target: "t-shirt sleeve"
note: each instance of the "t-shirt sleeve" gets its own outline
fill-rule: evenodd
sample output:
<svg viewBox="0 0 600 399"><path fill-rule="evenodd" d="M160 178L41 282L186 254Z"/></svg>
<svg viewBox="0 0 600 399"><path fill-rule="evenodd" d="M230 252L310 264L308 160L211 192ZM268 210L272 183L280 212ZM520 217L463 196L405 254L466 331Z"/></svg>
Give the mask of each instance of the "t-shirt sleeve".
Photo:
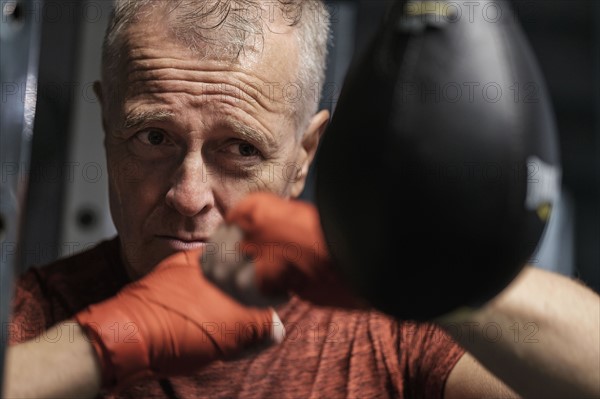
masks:
<svg viewBox="0 0 600 399"><path fill-rule="evenodd" d="M10 322L9 322L4 331L9 345L21 343L37 336L41 333L46 330L48 308L44 304L44 295L35 270L31 269L16 280L14 288Z"/></svg>
<svg viewBox="0 0 600 399"><path fill-rule="evenodd" d="M403 322L400 326L399 354L404 376L404 391L406 397L421 398L443 398L445 384L450 372L465 352L451 337L440 328L433 324L427 323Z"/></svg>

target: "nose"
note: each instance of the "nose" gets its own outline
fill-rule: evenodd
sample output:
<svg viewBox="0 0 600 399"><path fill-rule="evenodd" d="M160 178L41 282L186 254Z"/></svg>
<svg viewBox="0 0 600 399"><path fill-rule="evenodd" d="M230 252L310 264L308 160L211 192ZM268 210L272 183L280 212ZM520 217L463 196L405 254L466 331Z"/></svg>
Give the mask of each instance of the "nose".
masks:
<svg viewBox="0 0 600 399"><path fill-rule="evenodd" d="M215 206L215 198L204 163L200 154L188 154L176 171L170 188L166 196L167 205L173 208L183 216L191 217L201 213L206 212Z"/></svg>

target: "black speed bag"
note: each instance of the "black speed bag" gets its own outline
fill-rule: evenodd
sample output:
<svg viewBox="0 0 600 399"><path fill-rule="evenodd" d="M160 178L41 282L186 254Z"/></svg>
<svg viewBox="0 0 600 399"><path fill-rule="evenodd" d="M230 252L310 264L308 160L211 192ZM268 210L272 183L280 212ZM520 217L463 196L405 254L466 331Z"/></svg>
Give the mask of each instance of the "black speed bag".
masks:
<svg viewBox="0 0 600 399"><path fill-rule="evenodd" d="M381 310L404 319L427 320L464 307L478 307L499 293L521 271L541 239L560 189L560 169L555 120L546 86L534 55L507 1L480 1L474 10L460 9L462 2L440 1L397 1L392 4L370 46L353 60L332 119L318 151L316 169L316 202L327 242L341 272L359 294Z"/></svg>

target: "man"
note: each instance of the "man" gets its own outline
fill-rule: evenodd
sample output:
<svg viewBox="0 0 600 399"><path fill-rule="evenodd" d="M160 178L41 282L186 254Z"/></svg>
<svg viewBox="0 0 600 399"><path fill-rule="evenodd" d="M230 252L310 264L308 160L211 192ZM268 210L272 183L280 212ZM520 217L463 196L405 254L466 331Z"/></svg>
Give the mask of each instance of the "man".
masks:
<svg viewBox="0 0 600 399"><path fill-rule="evenodd" d="M303 189L306 173L329 116L326 111L317 112L315 93L307 89L316 77L322 82L327 34L327 19L321 2L180 2L117 2L116 14L107 34L103 64L103 82L95 86L102 105L110 179L111 212L120 237L89 252L24 275L17 286L12 343L25 342L10 349L8 356L7 396L93 397L102 385L113 388L104 373L107 359L114 361L114 354L102 355L106 347L91 346L87 339L93 334L88 315L106 307L103 301L131 304L141 284L169 295L169 290L193 291L183 278L178 280L181 287L149 272L158 264L158 272L178 270L170 265L191 262L169 256L182 250L200 250L231 209L251 191L270 191L284 197L295 198ZM418 325L392 320L374 311L320 309L296 298L276 309L287 329L287 340L264 351L236 359L209 361L197 370L186 360L189 371L179 370L174 378L151 379L145 374L120 387L121 397L279 397L466 396L511 396L515 395L434 325ZM78 321L66 335L60 323L75 317ZM200 301L193 301L182 311L192 313ZM131 333L118 324L110 333ZM180 367L177 356L167 359L174 368ZM161 378L171 370L159 370ZM125 286L124 293L111 298ZM42 359L33 365L29 359ZM598 349L591 345L592 356Z"/></svg>
<svg viewBox="0 0 600 399"><path fill-rule="evenodd" d="M21 342L34 337L57 322L71 317L87 305L101 301L117 293L125 284L146 274L164 258L179 250L201 248L229 208L248 192L266 189L284 196L298 196L303 188L308 169L329 116L327 111L316 112L318 98L310 86L323 81L329 22L322 4L295 2L221 2L117 1L103 49L102 82L95 85L101 103L110 181L110 205L120 239L107 242L91 253L28 274L18 283L13 324L17 328L11 342ZM73 277L69 264L72 260L86 276ZM46 297L48 281L61 283L50 288L52 300ZM123 267L114 267L121 260Z"/></svg>

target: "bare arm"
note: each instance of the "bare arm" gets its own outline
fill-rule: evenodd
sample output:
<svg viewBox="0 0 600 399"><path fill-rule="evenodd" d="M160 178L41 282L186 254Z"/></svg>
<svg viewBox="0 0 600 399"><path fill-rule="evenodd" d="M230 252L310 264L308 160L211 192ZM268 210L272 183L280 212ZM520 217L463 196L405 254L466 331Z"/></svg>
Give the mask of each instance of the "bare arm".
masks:
<svg viewBox="0 0 600 399"><path fill-rule="evenodd" d="M92 346L78 324L73 321L67 321L59 324L48 330L43 339L34 339L25 343L9 347L7 351L5 373L3 398L93 398L99 392L101 381L101 369Z"/></svg>
<svg viewBox="0 0 600 399"><path fill-rule="evenodd" d="M490 371L523 397L566 398L600 397L600 298L596 293L573 280L554 273L531 267L527 267L508 288L485 307L473 313L455 317L440 323L477 361L464 357L450 374L446 387L447 398L486 395L485 387L496 386L497 394L512 395L496 382Z"/></svg>
<svg viewBox="0 0 600 399"><path fill-rule="evenodd" d="M444 399L481 399L485 398L496 399L521 398L517 394L491 373L484 367L469 353L465 353L454 367L449 375L445 385L444 395Z"/></svg>

